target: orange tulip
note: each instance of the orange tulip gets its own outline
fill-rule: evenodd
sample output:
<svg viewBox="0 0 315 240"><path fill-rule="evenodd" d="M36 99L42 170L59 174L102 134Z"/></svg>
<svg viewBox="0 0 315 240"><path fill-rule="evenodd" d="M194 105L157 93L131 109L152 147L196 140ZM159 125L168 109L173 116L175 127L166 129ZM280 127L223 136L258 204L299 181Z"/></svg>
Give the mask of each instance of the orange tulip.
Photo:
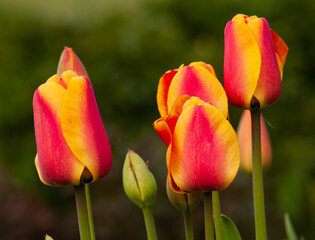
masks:
<svg viewBox="0 0 315 240"><path fill-rule="evenodd" d="M251 119L251 115L249 110L244 110L242 115L238 126L237 133L239 143L240 151L240 167L247 172L252 172L252 138ZM267 168L271 163L272 153L272 149L267 129L262 114L260 120L261 130L261 159L263 168Z"/></svg>
<svg viewBox="0 0 315 240"><path fill-rule="evenodd" d="M35 91L33 101L35 133L37 148L37 155L35 159L36 167L40 178L42 182L48 185L64 185L68 184L77 185L94 181L108 173L111 167L112 161L111 148L101 118L91 84L84 67L81 62L71 49L66 48L61 56L58 73L62 75L55 75L50 78Z"/></svg>
<svg viewBox="0 0 315 240"><path fill-rule="evenodd" d="M232 20L228 22L225 28L225 42L224 65L224 86L230 103L236 107L251 108L258 103L260 108L276 101L279 96L281 91L283 67L287 56L288 48L284 41L274 32L270 28L266 19L253 16L249 17L238 13Z"/></svg>

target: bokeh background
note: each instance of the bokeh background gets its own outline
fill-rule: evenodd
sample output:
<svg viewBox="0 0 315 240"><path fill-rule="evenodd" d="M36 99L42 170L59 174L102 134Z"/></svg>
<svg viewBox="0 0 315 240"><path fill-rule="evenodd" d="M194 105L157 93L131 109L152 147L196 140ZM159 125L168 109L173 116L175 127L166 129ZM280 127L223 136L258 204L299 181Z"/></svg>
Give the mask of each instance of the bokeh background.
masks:
<svg viewBox="0 0 315 240"><path fill-rule="evenodd" d="M270 240L285 239L283 213L289 212L298 234L310 240L315 238L315 60L315 0L267 0L263 1L225 0L218 1L196 0L118 0L112 1L92 0L88 1L78 0L15 0L0 2L0 218L0 240L23 239L43 239L46 232L57 240L64 239L79 239L74 198L72 187L49 188L39 181L34 165L34 157L36 153L32 109L32 96L37 87L55 73L60 54L64 46L72 47L84 63L92 82L99 107L111 144L114 158L112 170L108 176L91 185L91 191L97 239L147 239L141 211L127 199L122 189L121 172L127 148L133 149L148 162L158 184L158 196L154 209L156 225L159 239L184 239L183 220L181 214L174 209L168 201L165 191L165 179L166 175L165 156L166 148L153 130L152 122L159 117L155 97L159 78L168 70L193 61L204 61L213 65L220 80L222 80L225 24L237 13L266 17L272 29L282 37L290 48L284 71L282 95L273 106L263 109L273 146L273 160L271 168L264 174L268 236ZM254 240L254 228L251 183L251 177L240 171L233 184L221 193L222 212L234 219L244 240ZM203 239L203 209L200 205L193 213L195 239ZM242 110L230 107L231 122L236 128Z"/></svg>

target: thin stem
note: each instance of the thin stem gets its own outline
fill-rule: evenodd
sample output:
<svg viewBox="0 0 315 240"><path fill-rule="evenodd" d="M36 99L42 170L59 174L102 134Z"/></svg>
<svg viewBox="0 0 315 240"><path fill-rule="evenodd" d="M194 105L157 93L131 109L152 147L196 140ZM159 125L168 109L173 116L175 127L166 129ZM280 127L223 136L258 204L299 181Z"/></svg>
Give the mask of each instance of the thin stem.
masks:
<svg viewBox="0 0 315 240"><path fill-rule="evenodd" d="M184 218L185 228L186 240L193 240L194 238L193 231L193 227L191 213L189 210L184 213L183 212Z"/></svg>
<svg viewBox="0 0 315 240"><path fill-rule="evenodd" d="M91 204L90 192L89 188L89 184L85 184L85 191L87 207L88 217L90 232L91 236L91 240L95 240L95 234L93 218L93 214Z"/></svg>
<svg viewBox="0 0 315 240"><path fill-rule="evenodd" d="M221 215L220 202L219 197L219 193L218 191L214 191L212 192L213 210L215 230L216 240L223 240L222 222Z"/></svg>
<svg viewBox="0 0 315 240"><path fill-rule="evenodd" d="M85 186L82 184L78 186L74 186L75 192L76 203L77 209L78 221L79 225L80 239L83 240L90 240L91 238L89 225L88 216L87 205L86 203Z"/></svg>
<svg viewBox="0 0 315 240"><path fill-rule="evenodd" d="M266 233L266 228L265 211L264 200L263 177L261 158L261 145L260 122L260 108L251 110L252 137L252 168L253 192L254 204L255 222L256 240L267 240Z"/></svg>
<svg viewBox="0 0 315 240"><path fill-rule="evenodd" d="M208 193L204 193L204 209L205 227L205 239L208 240L214 240L214 231L213 224L212 207L211 192L206 192Z"/></svg>
<svg viewBox="0 0 315 240"><path fill-rule="evenodd" d="M147 239L150 240L157 240L157 237L155 227L154 219L153 214L152 207L143 207L142 210L144 217L147 234Z"/></svg>

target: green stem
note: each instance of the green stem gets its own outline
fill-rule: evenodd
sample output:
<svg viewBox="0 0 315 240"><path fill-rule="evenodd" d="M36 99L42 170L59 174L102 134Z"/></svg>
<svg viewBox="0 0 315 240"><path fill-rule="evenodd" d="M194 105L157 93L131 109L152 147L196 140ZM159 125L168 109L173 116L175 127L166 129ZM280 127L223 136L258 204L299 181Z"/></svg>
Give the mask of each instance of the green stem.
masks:
<svg viewBox="0 0 315 240"><path fill-rule="evenodd" d="M208 240L214 240L214 233L213 224L212 207L211 192L206 192L208 193L204 193L204 209L205 227L205 239Z"/></svg>
<svg viewBox="0 0 315 240"><path fill-rule="evenodd" d="M194 238L193 232L193 228L192 221L191 212L189 210L184 213L183 212L184 218L185 228L186 240L193 240Z"/></svg>
<svg viewBox="0 0 315 240"><path fill-rule="evenodd" d="M212 192L213 210L215 230L216 240L223 240L222 222L221 214L220 203L219 197L219 193L218 191L214 191Z"/></svg>
<svg viewBox="0 0 315 240"><path fill-rule="evenodd" d="M266 233L266 228L265 211L264 200L263 177L261 158L261 150L260 117L260 108L255 109L251 110L252 138L252 168L253 192L254 204L255 222L256 240L267 240Z"/></svg>
<svg viewBox="0 0 315 240"><path fill-rule="evenodd" d="M152 207L143 207L142 210L144 217L145 223L147 234L147 239L150 240L157 240L157 237L155 227L154 219L152 209Z"/></svg>
<svg viewBox="0 0 315 240"><path fill-rule="evenodd" d="M91 204L90 192L89 188L89 184L85 184L85 191L87 207L88 217L90 232L91 236L91 240L95 240L95 234L93 218L93 214Z"/></svg>
<svg viewBox="0 0 315 240"><path fill-rule="evenodd" d="M89 225L88 216L87 205L86 203L85 186L82 184L78 186L74 186L75 192L76 203L77 209L78 221L79 225L80 239L83 240L90 240L91 238Z"/></svg>

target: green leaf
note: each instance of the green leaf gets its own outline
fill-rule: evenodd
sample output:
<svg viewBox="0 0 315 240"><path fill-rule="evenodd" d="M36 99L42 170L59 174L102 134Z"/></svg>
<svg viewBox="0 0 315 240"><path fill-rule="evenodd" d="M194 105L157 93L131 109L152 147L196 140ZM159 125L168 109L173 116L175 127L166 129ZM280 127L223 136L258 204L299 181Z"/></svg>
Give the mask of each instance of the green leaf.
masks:
<svg viewBox="0 0 315 240"><path fill-rule="evenodd" d="M241 237L236 226L232 220L228 217L222 214L221 215L222 223L223 239L226 240L241 240Z"/></svg>
<svg viewBox="0 0 315 240"><path fill-rule="evenodd" d="M286 233L288 240L298 240L298 238L293 227L289 214L286 213L284 216L284 220Z"/></svg>

